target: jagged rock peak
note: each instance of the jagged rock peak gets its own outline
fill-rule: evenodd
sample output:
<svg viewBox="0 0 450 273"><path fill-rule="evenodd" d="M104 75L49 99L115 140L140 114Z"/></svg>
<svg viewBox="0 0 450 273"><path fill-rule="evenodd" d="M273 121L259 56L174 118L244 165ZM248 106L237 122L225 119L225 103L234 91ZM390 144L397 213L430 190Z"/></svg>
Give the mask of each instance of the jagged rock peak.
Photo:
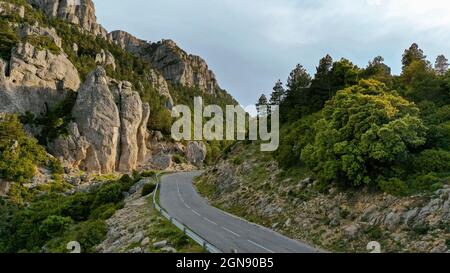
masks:
<svg viewBox="0 0 450 273"><path fill-rule="evenodd" d="M150 54L149 58L154 67L159 70L167 81L176 84L189 87L196 87L213 95L220 88L213 72L208 67L207 63L199 56L189 54L182 50L173 40L163 40L159 42L151 45L151 49L148 54Z"/></svg>
<svg viewBox="0 0 450 273"><path fill-rule="evenodd" d="M47 16L60 18L66 20L71 23L79 25L83 29L95 35L99 35L106 38L107 32L102 26L97 23L97 19L95 13L95 8L94 4L92 0L27 0L30 4L44 11Z"/></svg>
<svg viewBox="0 0 450 273"><path fill-rule="evenodd" d="M117 31L113 31L108 34L110 40L111 40L116 44L122 48L133 54L138 54L140 55L144 53L144 49L148 47L149 47L149 43L143 40L139 39L127 32L120 30L115 30Z"/></svg>

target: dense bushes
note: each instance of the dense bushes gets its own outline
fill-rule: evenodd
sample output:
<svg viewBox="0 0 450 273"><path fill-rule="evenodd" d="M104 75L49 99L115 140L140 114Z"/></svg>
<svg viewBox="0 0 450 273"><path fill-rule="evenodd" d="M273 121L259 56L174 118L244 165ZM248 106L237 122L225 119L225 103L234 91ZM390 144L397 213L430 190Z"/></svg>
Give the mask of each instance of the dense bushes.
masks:
<svg viewBox="0 0 450 273"><path fill-rule="evenodd" d="M48 252L64 252L66 244L71 241L78 241L81 245L83 252L90 252L94 251L93 247L102 241L107 231L104 220L112 216L117 209L122 207L123 192L127 191L137 180L125 175L119 180L109 182L90 192L80 192L70 196L66 196L58 194L49 194L30 200L28 207L23 207L4 201L0 201L0 252L40 252L43 248Z"/></svg>
<svg viewBox="0 0 450 273"><path fill-rule="evenodd" d="M13 115L6 115L0 122L0 176L7 180L20 182L24 182L32 178L36 172L37 167L42 166L48 166L52 163L44 148L38 144L37 140L26 135L20 122L17 116Z"/></svg>
<svg viewBox="0 0 450 273"><path fill-rule="evenodd" d="M317 133L314 142L306 147L302 152L302 159L317 175L320 179L331 182L336 180L356 186L376 182L377 176L384 175L389 177L396 163L405 161L412 150L424 144L425 140L426 127L418 116L419 110L412 104L388 90L384 84L372 80L370 81L363 81L358 85L340 91L326 106L323 111L324 118L316 124Z"/></svg>

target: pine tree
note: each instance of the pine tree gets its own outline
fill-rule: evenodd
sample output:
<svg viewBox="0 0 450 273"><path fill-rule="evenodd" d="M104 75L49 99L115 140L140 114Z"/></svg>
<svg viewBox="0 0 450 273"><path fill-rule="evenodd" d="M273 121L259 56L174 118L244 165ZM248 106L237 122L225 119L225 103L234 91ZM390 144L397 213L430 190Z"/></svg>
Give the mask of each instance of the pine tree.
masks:
<svg viewBox="0 0 450 273"><path fill-rule="evenodd" d="M261 96L256 104L256 105L258 116L262 116L267 115L267 107L264 108L260 106L266 106L268 105L268 101L266 96L263 94Z"/></svg>
<svg viewBox="0 0 450 273"><path fill-rule="evenodd" d="M402 59L403 69L404 69L410 65L415 61L424 61L426 60L426 56L424 54L423 50L419 48L418 44L414 43L410 46L410 48L406 50L405 51Z"/></svg>
<svg viewBox="0 0 450 273"><path fill-rule="evenodd" d="M273 89L273 91L271 95L270 104L273 105L281 105L281 104L284 100L286 93L286 92L281 81L282 80L278 80Z"/></svg>
<svg viewBox="0 0 450 273"><path fill-rule="evenodd" d="M439 55L436 60L435 65L435 70L437 74L441 76L445 75L449 68L449 66L448 59L443 55Z"/></svg>

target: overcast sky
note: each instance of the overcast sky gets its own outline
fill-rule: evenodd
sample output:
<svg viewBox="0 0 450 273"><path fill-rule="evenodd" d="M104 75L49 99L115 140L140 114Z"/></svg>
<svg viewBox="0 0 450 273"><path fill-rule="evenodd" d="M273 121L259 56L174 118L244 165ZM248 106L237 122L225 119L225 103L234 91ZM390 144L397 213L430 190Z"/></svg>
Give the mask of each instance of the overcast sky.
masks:
<svg viewBox="0 0 450 273"><path fill-rule="evenodd" d="M442 0L250 0L95 0L98 21L110 31L118 29L124 30L142 39L154 42L163 39L174 39L186 52L202 56L215 73L222 88L226 89L243 105L254 103L262 92L269 94L276 80L280 79L285 82L290 71L300 62L313 74L319 59L329 52L335 60L346 57L362 68L375 56L382 55L396 74L400 72L402 52L413 42L417 42L433 63L438 54L450 55L450 1Z"/></svg>

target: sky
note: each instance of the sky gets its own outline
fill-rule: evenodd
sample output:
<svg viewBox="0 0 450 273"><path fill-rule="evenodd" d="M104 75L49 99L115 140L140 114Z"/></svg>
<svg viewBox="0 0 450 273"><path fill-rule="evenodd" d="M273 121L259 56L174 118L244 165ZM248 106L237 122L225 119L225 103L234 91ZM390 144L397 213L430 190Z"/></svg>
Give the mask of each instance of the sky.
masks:
<svg viewBox="0 0 450 273"><path fill-rule="evenodd" d="M299 63L306 67L309 72L313 74L320 58L329 53L335 60L345 57L351 60L360 67L365 67L369 61L380 54L397 75L401 69L401 57L404 50L416 41L433 63L437 55L443 54L450 58L450 1L442 0L247 0L94 0L98 21L108 30L124 30L144 40L154 42L164 39L172 39L182 48L189 53L201 56L215 73L221 87L225 89L231 94L244 106L254 104L262 93L270 94L275 82L280 79L285 83L291 70Z"/></svg>

